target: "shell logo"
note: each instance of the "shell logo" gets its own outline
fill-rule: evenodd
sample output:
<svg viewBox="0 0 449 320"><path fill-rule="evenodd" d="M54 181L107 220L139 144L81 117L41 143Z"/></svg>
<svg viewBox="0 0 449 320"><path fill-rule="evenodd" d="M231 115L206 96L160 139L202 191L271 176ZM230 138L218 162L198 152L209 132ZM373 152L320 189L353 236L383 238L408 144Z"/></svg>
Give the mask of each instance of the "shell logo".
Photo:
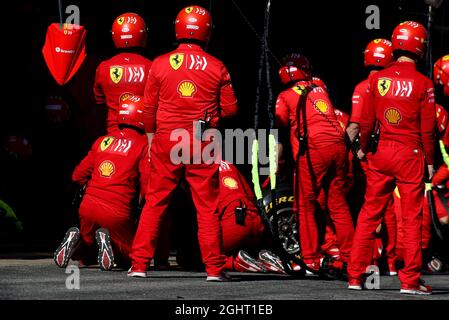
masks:
<svg viewBox="0 0 449 320"><path fill-rule="evenodd" d="M102 177L109 178L115 173L115 167L114 163L108 160L104 160L99 166L99 171Z"/></svg>
<svg viewBox="0 0 449 320"><path fill-rule="evenodd" d="M238 184L236 180L230 177L224 177L222 180L223 185L233 190L238 189Z"/></svg>
<svg viewBox="0 0 449 320"><path fill-rule="evenodd" d="M322 100L317 100L317 101L314 106L314 107L318 112L323 113L328 113L329 111L329 107L326 101Z"/></svg>
<svg viewBox="0 0 449 320"><path fill-rule="evenodd" d="M191 81L182 81L178 86L178 93L182 96L180 97L185 97L189 98L193 97L197 90L196 85Z"/></svg>
<svg viewBox="0 0 449 320"><path fill-rule="evenodd" d="M385 112L384 114L385 118L389 124L397 125L402 120L402 116L399 110L395 108L388 108Z"/></svg>

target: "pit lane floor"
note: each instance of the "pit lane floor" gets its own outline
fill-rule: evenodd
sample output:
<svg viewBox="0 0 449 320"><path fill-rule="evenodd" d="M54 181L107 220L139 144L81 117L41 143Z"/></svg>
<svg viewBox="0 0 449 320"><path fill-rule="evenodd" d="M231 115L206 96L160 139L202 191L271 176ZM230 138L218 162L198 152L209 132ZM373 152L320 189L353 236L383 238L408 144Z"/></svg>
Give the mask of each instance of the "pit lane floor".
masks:
<svg viewBox="0 0 449 320"><path fill-rule="evenodd" d="M271 300L275 299L286 300L401 300L409 299L438 300L449 300L449 273L433 275L424 275L423 279L434 288L434 294L430 296L406 296L399 294L399 282L397 277L390 277L382 276L380 280L380 286L382 290L351 291L346 289L347 283L340 281L331 281L321 280L314 276L307 277L303 279L293 279L288 276L269 274L239 273L230 273L238 281L226 283L206 283L205 278L205 273L180 271L171 262L173 271L153 271L150 278L145 279L137 278L128 278L124 270L107 272L102 271L97 267L80 268L80 288L69 290L66 286L66 279L71 274L66 274L64 269L57 268L48 252L20 258L13 257L5 258L0 256L0 299L74 299L118 299L193 300L197 299L208 300Z"/></svg>

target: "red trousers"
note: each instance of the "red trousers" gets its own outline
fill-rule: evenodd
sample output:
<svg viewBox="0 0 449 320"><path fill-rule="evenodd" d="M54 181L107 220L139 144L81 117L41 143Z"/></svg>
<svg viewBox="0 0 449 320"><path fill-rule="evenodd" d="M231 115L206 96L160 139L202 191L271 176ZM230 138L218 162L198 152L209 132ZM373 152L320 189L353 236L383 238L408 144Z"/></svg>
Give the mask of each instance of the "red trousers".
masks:
<svg viewBox="0 0 449 320"><path fill-rule="evenodd" d="M421 237L423 188L424 166L423 151L395 142L380 141L377 152L369 160L369 167L366 172L367 180L367 188L365 198L365 202L358 218L350 260L348 267L348 280L355 279L359 280L370 264L373 254L376 229L381 222L396 184L401 194L401 202L405 244L404 257L405 267L398 272L401 283L414 287L418 286L421 269Z"/></svg>
<svg viewBox="0 0 449 320"><path fill-rule="evenodd" d="M381 234L380 232L379 244L381 244L382 249L385 253L386 260L389 266L395 266L397 257L396 253L397 239L397 227L396 216L395 203L393 195L391 195L389 200L385 209L385 213L382 221ZM378 252L379 246L376 242L374 248L373 259L377 260L381 258L382 252ZM368 171L369 163L368 161L361 161L361 167L366 176L366 172ZM372 155L368 154L366 159L370 159ZM367 189L369 185L366 183Z"/></svg>
<svg viewBox="0 0 449 320"><path fill-rule="evenodd" d="M79 212L81 240L81 245L74 255L74 260L80 260L86 264L90 264L96 261L97 250L95 237L95 233L98 228L105 228L109 230L115 259L126 266L130 264L130 259L129 257L136 228L136 221L131 214L130 208L121 208L111 205L106 201L94 197L89 195L85 195L80 205Z"/></svg>
<svg viewBox="0 0 449 320"><path fill-rule="evenodd" d="M229 270L233 270L233 264L234 256L239 250L253 248L260 244L264 230L264 226L262 220L257 211L249 210L247 212L244 225L237 224L236 222L234 213L235 205L229 205L226 209L222 217L221 222L223 241L223 250L226 255L226 260L225 269Z"/></svg>
<svg viewBox="0 0 449 320"><path fill-rule="evenodd" d="M320 248L322 252L330 256L340 256L340 252L337 240L337 237L335 233L335 227L329 215L328 210L328 198L327 193L322 190L321 191L317 201L320 207L321 212L324 212L324 224L326 225L320 227L319 234L320 234L319 238L324 240L322 240Z"/></svg>
<svg viewBox="0 0 449 320"><path fill-rule="evenodd" d="M322 256L320 252L319 235L317 224L315 217L315 205L320 192L323 187L328 195L328 211L335 228L338 243L340 247L341 257L342 261L347 261L349 257L354 229L352 220L346 198L345 189L347 169L347 159L345 146L337 144L321 149L313 149L311 148L307 151L308 155L300 155L297 165L297 173L296 178L299 179L295 197L298 201L297 205L299 213L299 228L301 248L305 263L318 263Z"/></svg>
<svg viewBox="0 0 449 320"><path fill-rule="evenodd" d="M174 164L170 156L172 149L179 142L171 141L169 135L155 134L153 139L150 153L151 157L149 183L146 196L146 202L141 215L131 254L132 262L137 269L148 269L157 246L162 221L175 189L181 179L185 179L190 188L192 198L197 211L198 229L198 237L202 259L208 275L221 275L225 262L225 257L222 253L221 228L217 210L219 191L219 164L215 163L209 164Z"/></svg>

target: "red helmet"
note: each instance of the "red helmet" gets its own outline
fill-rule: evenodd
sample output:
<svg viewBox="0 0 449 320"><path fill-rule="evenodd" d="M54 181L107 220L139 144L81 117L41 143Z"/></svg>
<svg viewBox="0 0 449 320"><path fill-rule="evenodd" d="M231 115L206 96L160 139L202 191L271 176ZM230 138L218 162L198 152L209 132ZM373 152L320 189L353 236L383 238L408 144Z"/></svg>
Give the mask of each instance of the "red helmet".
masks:
<svg viewBox="0 0 449 320"><path fill-rule="evenodd" d="M437 104L435 105L436 109L436 114L437 126L438 132L442 132L446 129L448 125L449 115L448 113L441 105Z"/></svg>
<svg viewBox="0 0 449 320"><path fill-rule="evenodd" d="M444 56L437 60L437 61L434 65L433 77L434 81L435 84L439 84L443 86L444 94L444 95L449 97L449 54Z"/></svg>
<svg viewBox="0 0 449 320"><path fill-rule="evenodd" d="M370 66L385 67L392 61L393 57L392 43L385 39L375 39L368 44L364 52L364 63L365 67Z"/></svg>
<svg viewBox="0 0 449 320"><path fill-rule="evenodd" d="M312 82L313 84L322 88L326 90L327 90L327 87L323 80L317 77L312 77Z"/></svg>
<svg viewBox="0 0 449 320"><path fill-rule="evenodd" d="M412 21L406 21L399 24L394 30L392 36L392 43L393 51L397 50L401 50L405 51L410 52L416 55L420 58L423 58L426 48L427 34L427 30L420 24L416 22Z"/></svg>
<svg viewBox="0 0 449 320"><path fill-rule="evenodd" d="M212 20L209 12L205 9L199 6L190 6L181 10L178 14L175 21L175 31L177 40L184 39L193 39L201 41L207 43L210 38L212 27Z"/></svg>
<svg viewBox="0 0 449 320"><path fill-rule="evenodd" d="M140 96L131 94L121 99L118 112L118 121L119 125L122 124L130 125L141 129L145 129L144 122L144 107L143 98Z"/></svg>
<svg viewBox="0 0 449 320"><path fill-rule="evenodd" d="M312 72L310 63L306 57L300 54L296 53L292 53L283 58L283 62L284 66L280 68L279 73L280 78L283 84L289 83L293 81L304 80L310 80Z"/></svg>
<svg viewBox="0 0 449 320"><path fill-rule="evenodd" d="M113 23L112 28L112 36L114 44L116 48L137 47L145 47L147 40L147 28L145 22L142 17L137 14L133 13L125 13L116 18Z"/></svg>

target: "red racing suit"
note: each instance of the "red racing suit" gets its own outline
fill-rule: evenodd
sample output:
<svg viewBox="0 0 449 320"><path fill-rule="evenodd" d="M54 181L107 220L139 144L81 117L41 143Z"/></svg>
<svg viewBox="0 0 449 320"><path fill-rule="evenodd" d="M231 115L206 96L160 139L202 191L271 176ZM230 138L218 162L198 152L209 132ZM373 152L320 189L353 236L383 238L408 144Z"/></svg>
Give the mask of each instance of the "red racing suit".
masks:
<svg viewBox="0 0 449 320"><path fill-rule="evenodd" d="M107 129L108 133L118 129L117 122L117 114L121 96L125 94L133 94L143 96L146 82L152 62L139 54L131 53L121 53L108 60L102 62L97 68L94 87L95 100L98 105L102 105L106 104L108 110L107 117Z"/></svg>
<svg viewBox="0 0 449 320"><path fill-rule="evenodd" d="M182 178L189 184L194 204L197 210L198 224L198 238L203 261L208 275L221 275L225 262L221 244L221 231L218 210L219 182L219 161L208 163L201 161L193 163L192 159L200 156L197 151L189 152L195 143L199 143L202 151L209 145L205 142L198 142L192 123L205 118L206 112L212 126L216 125L220 118L234 116L237 111L237 102L231 84L230 76L222 62L205 52L200 46L193 44L181 44L175 51L162 55L154 60L145 89L145 103L149 113L149 132L155 132L150 151L150 180L146 200L133 246L132 261L136 269L147 269L154 254L160 231L160 225L175 188ZM176 162L172 159L171 151L181 144L186 148L177 154L186 155L187 161ZM188 139L176 140L170 138L171 133L177 129L182 129L184 134L188 134Z"/></svg>
<svg viewBox="0 0 449 320"><path fill-rule="evenodd" d="M136 193L140 183L142 187L141 194L145 193L145 186L148 182L145 174L148 163L148 141L145 135L141 135L136 130L124 128L106 136L100 137L93 145L89 153L75 169L72 177L73 181L81 185L87 184L85 194L79 208L80 228L81 238L84 249L80 251L80 259L84 262L91 261L95 251L95 232L99 227L107 228L110 233L113 249L119 261L129 264L129 256L136 228L136 219L133 215L133 200L137 197Z"/></svg>
<svg viewBox="0 0 449 320"><path fill-rule="evenodd" d="M365 116L361 123L361 140L362 150L366 151L369 137L378 121L380 128L380 135L377 150L368 160L367 187L364 205L359 216L348 271L349 280L354 279L359 281L369 265L373 254L374 238L375 230L382 220L386 205L390 200L396 184L401 195L402 218L405 238L404 268L399 271L399 278L404 287L418 288L422 262L421 251L421 233L424 186L423 182L425 162L433 165L434 155L434 147L435 109L433 84L429 79L416 71L414 62L395 62L370 77L368 108L366 108Z"/></svg>
<svg viewBox="0 0 449 320"><path fill-rule="evenodd" d="M393 196L392 194L385 209L385 214L383 219L381 232L376 240L374 255L375 263L380 259L383 251L385 251L385 256L386 256L389 269L396 270L396 239L397 231L395 209ZM368 103L369 99L369 77L359 83L355 89L352 98L352 110L350 120L351 122L360 124L363 118L366 113L366 109L371 107ZM361 161L361 167L364 173L366 173L368 166L368 161ZM361 173L362 178L366 178L366 175ZM360 195L364 198L364 193ZM373 70L372 74L376 72ZM366 182L364 184L366 187Z"/></svg>
<svg viewBox="0 0 449 320"><path fill-rule="evenodd" d="M300 81L291 88L281 92L277 100L276 109L276 120L278 128L290 126L290 137L293 153L296 158L296 180L295 197L299 214L299 223L300 243L305 263L313 270L318 270L322 256L319 250L319 239L317 225L315 218L315 204L323 186L328 196L328 210L335 227L343 261L349 258L349 251L352 245L353 225L348 206L346 202L344 188L348 168L347 163L346 148L343 136L343 130L337 120L334 109L324 88L315 87L306 95L305 110L306 119L304 119L302 110L297 110L300 97L304 93L304 88L311 86L310 82ZM298 136L304 136L304 120L307 126L307 150L300 152Z"/></svg>
<svg viewBox="0 0 449 320"><path fill-rule="evenodd" d="M256 247L261 241L264 230L264 226L255 203L255 197L246 180L236 167L226 161L222 161L220 165L220 193L218 207L220 216L223 240L223 250L227 257L226 262L225 269L233 270L234 255L241 249L252 248ZM241 222L237 220L235 211L237 207L246 207L246 214L244 218Z"/></svg>

